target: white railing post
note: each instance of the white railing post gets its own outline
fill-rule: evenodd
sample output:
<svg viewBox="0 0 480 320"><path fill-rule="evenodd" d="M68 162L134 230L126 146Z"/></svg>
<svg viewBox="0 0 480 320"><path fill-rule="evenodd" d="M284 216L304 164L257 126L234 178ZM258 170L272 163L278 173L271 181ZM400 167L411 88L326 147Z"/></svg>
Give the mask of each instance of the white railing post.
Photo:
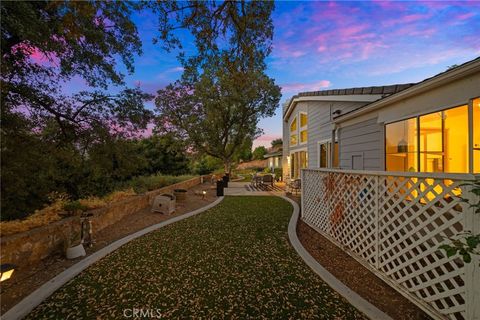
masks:
<svg viewBox="0 0 480 320"><path fill-rule="evenodd" d="M465 265L465 275L466 305L466 319L473 320L480 320L480 257L477 255L472 255L472 261ZM465 211L464 230L466 231L470 231L474 234L480 234L480 213L475 213L475 208L470 206L471 204L475 204L480 201L480 197L476 195L471 191L472 187L470 186L464 186L462 192L464 199L468 200L468 203L465 203L466 213Z"/></svg>
<svg viewBox="0 0 480 320"><path fill-rule="evenodd" d="M376 233L375 239L376 241L375 246L376 254L375 263L375 267L378 271L380 265L379 261L380 253L380 241L379 237L380 233L380 221L379 204L380 198L379 194L380 192L379 177L377 174L375 177L375 229L376 229L375 233Z"/></svg>
<svg viewBox="0 0 480 320"><path fill-rule="evenodd" d="M305 170L306 169L301 169L301 176L300 187L301 185L300 191L300 195L301 199L300 200L301 204L300 213L300 219L304 216L304 212L305 208L304 203L304 193L305 195L304 190L306 189Z"/></svg>

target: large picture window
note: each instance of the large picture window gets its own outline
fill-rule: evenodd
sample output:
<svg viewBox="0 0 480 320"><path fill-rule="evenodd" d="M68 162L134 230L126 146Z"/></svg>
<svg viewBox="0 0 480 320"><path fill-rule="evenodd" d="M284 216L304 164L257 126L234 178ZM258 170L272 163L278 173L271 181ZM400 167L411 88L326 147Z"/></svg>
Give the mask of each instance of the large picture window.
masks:
<svg viewBox="0 0 480 320"><path fill-rule="evenodd" d="M473 110L472 115L473 113L473 173L480 173L480 98L478 98L473 100Z"/></svg>
<svg viewBox="0 0 480 320"><path fill-rule="evenodd" d="M469 139L468 106L465 105L385 125L385 133L386 137L385 141L386 171L407 171L461 173L469 173ZM480 121L474 119L474 127Z"/></svg>
<svg viewBox="0 0 480 320"><path fill-rule="evenodd" d="M417 164L418 149L417 144L417 118L413 118L386 125L386 145L385 149L386 155L386 171L409 171L411 172L418 171Z"/></svg>

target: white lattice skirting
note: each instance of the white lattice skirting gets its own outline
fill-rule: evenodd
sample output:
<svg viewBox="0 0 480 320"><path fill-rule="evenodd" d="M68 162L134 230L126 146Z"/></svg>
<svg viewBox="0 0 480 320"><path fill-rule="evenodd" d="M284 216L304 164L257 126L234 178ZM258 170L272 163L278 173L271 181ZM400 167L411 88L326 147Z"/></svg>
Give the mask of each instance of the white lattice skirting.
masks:
<svg viewBox="0 0 480 320"><path fill-rule="evenodd" d="M471 263L465 265L460 257L448 258L438 247L455 234L469 230L475 233L480 233L480 215L474 215L474 209L460 199L458 194L473 201L478 201L464 184L475 179L474 175L374 172L319 169L303 169L302 174L302 219L336 243L417 305L434 317L440 319L480 319L480 279L478 258Z"/></svg>

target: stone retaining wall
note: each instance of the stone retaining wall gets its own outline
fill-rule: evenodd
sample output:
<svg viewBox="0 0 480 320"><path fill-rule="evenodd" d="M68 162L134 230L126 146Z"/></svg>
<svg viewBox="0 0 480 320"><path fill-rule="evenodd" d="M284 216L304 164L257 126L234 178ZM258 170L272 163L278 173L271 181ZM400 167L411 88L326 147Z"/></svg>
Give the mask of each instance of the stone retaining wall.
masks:
<svg viewBox="0 0 480 320"><path fill-rule="evenodd" d="M79 233L81 227L79 217L69 217L41 227L12 235L0 238L0 260L4 263L12 263L20 267L25 265L34 264L51 255L58 253L62 253L71 234ZM133 196L121 201L109 204L105 207L89 211L93 214L92 221L93 230L94 234L104 228L117 222L129 214L133 214L150 206L153 202L154 197L163 193L172 193L174 189L188 189L201 183L201 177L197 177L192 179L181 182L139 195Z"/></svg>

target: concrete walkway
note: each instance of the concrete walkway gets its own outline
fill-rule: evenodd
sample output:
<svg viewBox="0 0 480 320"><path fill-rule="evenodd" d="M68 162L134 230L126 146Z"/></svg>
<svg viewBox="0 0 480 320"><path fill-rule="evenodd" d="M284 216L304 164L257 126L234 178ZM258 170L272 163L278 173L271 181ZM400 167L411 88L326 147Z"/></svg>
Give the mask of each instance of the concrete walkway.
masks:
<svg viewBox="0 0 480 320"><path fill-rule="evenodd" d="M275 195L280 196L285 195L285 183L277 183L272 187L253 187L250 182L229 182L228 186L223 193L226 195L241 196L264 195Z"/></svg>

